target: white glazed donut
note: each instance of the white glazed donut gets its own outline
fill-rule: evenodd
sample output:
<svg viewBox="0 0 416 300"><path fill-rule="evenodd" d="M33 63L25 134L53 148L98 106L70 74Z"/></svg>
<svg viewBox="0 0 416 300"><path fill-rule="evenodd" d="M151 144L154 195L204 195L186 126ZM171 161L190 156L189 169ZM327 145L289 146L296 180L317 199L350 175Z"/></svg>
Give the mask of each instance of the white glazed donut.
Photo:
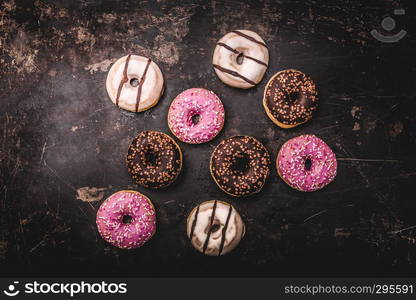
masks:
<svg viewBox="0 0 416 300"><path fill-rule="evenodd" d="M264 41L257 33L247 30L235 30L222 37L217 43L213 56L213 67L218 77L226 84L230 86L245 89L251 88L259 83L263 77L268 66L269 56L268 49Z"/></svg>
<svg viewBox="0 0 416 300"><path fill-rule="evenodd" d="M164 87L164 80L160 69L151 59L141 56L129 54L119 59L113 64L108 73L106 84L107 91L112 102L123 109L134 112L138 112L146 110L156 105L163 93Z"/></svg>
<svg viewBox="0 0 416 300"><path fill-rule="evenodd" d="M187 221L187 234L190 239L192 244L196 249L204 254L212 256L218 256L226 254L235 248L239 243L245 233L245 226L241 217L232 205L222 201L215 200L211 200L202 203L193 209L189 215Z"/></svg>

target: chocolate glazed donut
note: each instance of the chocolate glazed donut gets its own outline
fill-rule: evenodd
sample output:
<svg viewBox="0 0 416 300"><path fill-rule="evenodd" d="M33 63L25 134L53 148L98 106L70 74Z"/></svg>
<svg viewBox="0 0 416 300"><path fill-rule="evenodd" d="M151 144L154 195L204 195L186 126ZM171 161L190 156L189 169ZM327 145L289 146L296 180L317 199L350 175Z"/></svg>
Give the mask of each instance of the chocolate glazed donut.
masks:
<svg viewBox="0 0 416 300"><path fill-rule="evenodd" d="M270 79L265 88L263 100L263 106L269 118L277 125L282 128L291 128L297 126L310 120L314 111L317 109L318 104L317 93L315 84L309 76L297 70L289 69L277 73Z"/></svg>
<svg viewBox="0 0 416 300"><path fill-rule="evenodd" d="M210 164L211 175L218 186L226 193L233 196L247 196L261 191L270 173L270 157L266 148L255 138L248 136L235 136L224 140L215 148L212 154Z"/></svg>
<svg viewBox="0 0 416 300"><path fill-rule="evenodd" d="M178 144L170 137L162 132L152 131L144 131L134 138L128 150L126 161L128 171L138 184L145 187L156 189L168 186L178 177L182 167L182 153Z"/></svg>

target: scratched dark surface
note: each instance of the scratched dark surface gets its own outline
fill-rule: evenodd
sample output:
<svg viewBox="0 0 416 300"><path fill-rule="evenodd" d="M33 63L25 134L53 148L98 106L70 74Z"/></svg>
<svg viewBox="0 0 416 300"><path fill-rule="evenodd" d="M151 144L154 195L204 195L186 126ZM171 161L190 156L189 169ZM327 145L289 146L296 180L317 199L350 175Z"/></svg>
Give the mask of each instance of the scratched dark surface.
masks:
<svg viewBox="0 0 416 300"><path fill-rule="evenodd" d="M2 276L23 275L80 276L416 276L416 201L414 193L416 173L416 83L415 38L416 16L413 1L249 1L245 2L203 1L196 3L181 1L34 1L9 0L0 2L0 160L0 272ZM261 194L246 198L235 198L225 195L215 184L209 174L209 158L213 149L223 138L238 134L252 135L264 143L274 160L281 145L290 138L305 133L317 134L332 147L338 158L338 177L321 192L303 193L290 189L278 176L274 168ZM226 107L226 122L223 130L214 141L201 145L180 144L184 154L184 169L178 180L171 186L161 191L152 191L136 186L128 174L124 162L127 146L140 130L158 130L170 134L166 120L169 104L178 93L189 87L206 87L218 94ZM96 212L103 199L120 189L134 189L149 195L157 209L158 232L143 248L127 251L114 248L101 239L95 225ZM242 28L256 31L266 41L270 50L270 65L262 82L251 90L239 90L224 85L215 75L211 63L215 42L229 31ZM119 109L110 101L105 88L106 74L112 62L129 53L148 56L158 63L165 77L166 90L158 105L143 113L130 113ZM203 256L192 248L185 235L185 217L196 204L209 199L225 200L235 205L246 222L247 234L237 249L227 256L216 258ZM277 127L267 118L261 103L264 86L273 73L286 68L296 68L310 75L319 87L320 106L312 121L295 129L284 130ZM400 42L388 44L377 41L369 34L374 27L382 32L381 20L390 14L397 22L394 32L404 29L409 32ZM405 8L404 16L393 16L394 8Z"/></svg>

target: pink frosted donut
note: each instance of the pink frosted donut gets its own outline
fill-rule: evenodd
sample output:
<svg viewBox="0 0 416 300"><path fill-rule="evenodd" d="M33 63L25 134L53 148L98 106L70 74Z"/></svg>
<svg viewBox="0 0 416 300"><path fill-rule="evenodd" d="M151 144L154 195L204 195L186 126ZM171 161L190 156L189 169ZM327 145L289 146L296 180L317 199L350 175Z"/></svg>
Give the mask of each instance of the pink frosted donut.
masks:
<svg viewBox="0 0 416 300"><path fill-rule="evenodd" d="M281 148L277 156L276 165L279 176L290 186L295 189L302 191L314 191L322 188L331 182L335 178L337 171L337 162L336 157L332 150L324 141L313 135L301 135L287 141Z"/></svg>
<svg viewBox="0 0 416 300"><path fill-rule="evenodd" d="M211 91L201 88L192 88L182 92L173 100L168 113L168 124L171 131L177 138L186 143L195 144L199 144L207 142L216 137L223 127L225 115L223 104L216 94Z"/></svg>
<svg viewBox="0 0 416 300"><path fill-rule="evenodd" d="M113 194L103 202L98 211L96 221L99 232L103 239L117 247L125 249L131 249L140 247L152 237L156 230L156 221L155 210L152 203L147 197L140 193L135 191L123 190Z"/></svg>

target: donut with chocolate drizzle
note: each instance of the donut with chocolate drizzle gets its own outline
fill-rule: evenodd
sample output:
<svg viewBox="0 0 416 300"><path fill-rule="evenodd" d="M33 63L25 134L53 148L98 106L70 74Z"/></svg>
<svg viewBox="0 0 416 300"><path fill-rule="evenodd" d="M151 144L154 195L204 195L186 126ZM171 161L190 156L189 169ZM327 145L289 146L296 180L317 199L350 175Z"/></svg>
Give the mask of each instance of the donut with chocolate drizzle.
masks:
<svg viewBox="0 0 416 300"><path fill-rule="evenodd" d="M282 128L292 128L308 121L312 118L313 112L317 109L318 101L316 86L312 79L305 74L297 70L289 69L277 73L270 79L265 88L263 99L263 106L269 118L277 125Z"/></svg>
<svg viewBox="0 0 416 300"><path fill-rule="evenodd" d="M171 184L178 176L182 168L182 153L178 144L170 137L162 132L152 131L143 131L134 138L128 150L126 161L128 171L135 180L137 184L149 188L157 189L165 187Z"/></svg>
<svg viewBox="0 0 416 300"><path fill-rule="evenodd" d="M134 112L140 112L148 109L156 105L164 91L164 81L163 76L157 64L150 59L142 56L129 54L119 59L113 64L108 73L106 83L107 92L112 102L122 109Z"/></svg>
<svg viewBox="0 0 416 300"><path fill-rule="evenodd" d="M255 32L247 30L235 30L228 33L218 41L213 56L213 67L218 77L226 84L230 86L245 89L253 87L259 83L263 77L268 66L269 56L268 49L262 38Z"/></svg>
<svg viewBox="0 0 416 300"><path fill-rule="evenodd" d="M187 219L187 235L195 249L196 249L204 254L212 256L220 256L228 253L231 251L238 245L245 233L245 226L241 217L234 207L228 203L216 200L211 200L202 203L194 208L189 215Z"/></svg>
<svg viewBox="0 0 416 300"><path fill-rule="evenodd" d="M210 169L212 177L218 186L225 192L230 195L239 197L242 196L247 196L261 191L270 173L270 156L267 150L261 142L254 138L249 136L236 136L223 140L213 151L210 162Z"/></svg>

